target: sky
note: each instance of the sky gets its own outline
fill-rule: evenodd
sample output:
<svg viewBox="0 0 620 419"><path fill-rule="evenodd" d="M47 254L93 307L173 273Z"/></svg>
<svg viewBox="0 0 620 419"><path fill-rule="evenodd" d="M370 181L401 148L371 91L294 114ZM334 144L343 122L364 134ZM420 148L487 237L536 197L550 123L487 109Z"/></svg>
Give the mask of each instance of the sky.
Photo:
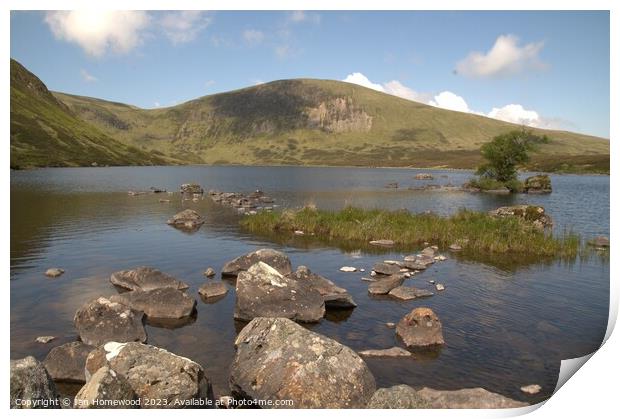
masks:
<svg viewBox="0 0 620 419"><path fill-rule="evenodd" d="M323 11L212 12L204 11L12 11L11 16L11 56L39 77L52 90L122 102L145 108L167 107L198 97L280 79L299 78L333 79L355 83L393 95L443 108L472 113L535 127L574 131L609 138L610 99L609 13L605 11L463 12L400 11L396 12Z"/></svg>

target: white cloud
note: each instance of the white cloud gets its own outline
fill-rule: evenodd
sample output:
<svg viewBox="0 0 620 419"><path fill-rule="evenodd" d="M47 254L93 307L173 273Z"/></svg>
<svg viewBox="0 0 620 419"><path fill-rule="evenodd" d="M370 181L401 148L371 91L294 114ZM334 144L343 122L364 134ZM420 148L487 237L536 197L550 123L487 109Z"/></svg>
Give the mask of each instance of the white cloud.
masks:
<svg viewBox="0 0 620 419"><path fill-rule="evenodd" d="M321 22L321 17L318 13L314 13L305 11L294 11L289 14L288 19L289 22L298 23L304 22L308 22L317 24Z"/></svg>
<svg viewBox="0 0 620 419"><path fill-rule="evenodd" d="M465 58L457 63L456 68L456 72L465 76L472 77L483 77L506 76L516 74L526 70L534 69L539 70L545 68L546 64L541 61L539 57L540 52L544 46L544 42L536 42L520 46L518 37L512 35L500 35L496 40L493 46L487 53L477 52L472 52Z"/></svg>
<svg viewBox="0 0 620 419"><path fill-rule="evenodd" d="M467 103L464 98L452 92L448 91L444 91L434 96L433 100L428 102L429 105L441 108L455 111L471 113L475 113L469 107Z"/></svg>
<svg viewBox="0 0 620 419"><path fill-rule="evenodd" d="M380 84L374 83L369 80L365 75L359 72L355 72L349 75L342 81L355 84L375 90L382 92L385 92L385 88Z"/></svg>
<svg viewBox="0 0 620 419"><path fill-rule="evenodd" d="M183 11L167 12L160 18L159 23L165 35L171 40L173 44L177 44L189 42L195 39L201 31L205 29L210 24L212 20L209 14L202 11L185 10Z"/></svg>
<svg viewBox="0 0 620 419"><path fill-rule="evenodd" d="M89 73L84 69L81 69L80 72L82 79L86 82L94 82L98 81L98 78Z"/></svg>
<svg viewBox="0 0 620 419"><path fill-rule="evenodd" d="M431 95L427 93L421 93L414 90L404 85L399 81L393 80L384 84L383 83L384 92L403 98L414 101L426 103L431 99Z"/></svg>
<svg viewBox="0 0 620 419"><path fill-rule="evenodd" d="M501 120L513 123L531 126L535 126L540 119L539 114L533 110L526 110L521 104L511 104L498 108L494 108L489 112L488 116L492 118Z"/></svg>
<svg viewBox="0 0 620 419"><path fill-rule="evenodd" d="M124 55L143 42L144 32L151 20L147 12L134 11L78 10L80 11L56 11L46 12L45 21L49 26L54 36L58 39L64 40L79 45L87 54L98 57L105 55L108 51Z"/></svg>
<svg viewBox="0 0 620 419"><path fill-rule="evenodd" d="M263 32L259 30L252 29L248 29L243 32L243 37L246 42L250 44L255 45L260 43L264 40L265 36Z"/></svg>

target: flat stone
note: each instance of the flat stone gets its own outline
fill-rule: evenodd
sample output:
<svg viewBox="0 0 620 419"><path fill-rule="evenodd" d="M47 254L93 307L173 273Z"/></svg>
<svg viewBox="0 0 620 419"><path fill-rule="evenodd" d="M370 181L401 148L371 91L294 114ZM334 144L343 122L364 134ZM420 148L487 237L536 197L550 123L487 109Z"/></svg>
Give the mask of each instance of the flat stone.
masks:
<svg viewBox="0 0 620 419"><path fill-rule="evenodd" d="M129 270L118 271L112 274L109 281L114 285L123 289L132 291L137 290L147 291L164 288L170 288L180 290L185 290L189 288L188 284L178 280L173 277L154 268L142 266Z"/></svg>
<svg viewBox="0 0 620 419"><path fill-rule="evenodd" d="M196 305L196 300L180 290L171 288L162 288L147 291L137 290L124 293L110 297L110 301L120 303L129 307L133 310L143 312L148 318L159 319L179 319L189 317L193 312Z"/></svg>
<svg viewBox="0 0 620 419"><path fill-rule="evenodd" d="M373 240L369 242L371 245L389 247L394 246L394 244L395 244L393 240L385 239L382 239L378 240Z"/></svg>
<svg viewBox="0 0 620 419"><path fill-rule="evenodd" d="M100 297L85 304L77 311L74 317L74 325L82 341L88 345L98 346L110 341L133 342L131 341L145 342L147 338L143 323L144 313L132 310L129 306L117 302L113 302L103 297Z"/></svg>
<svg viewBox="0 0 620 419"><path fill-rule="evenodd" d="M240 272L249 270L248 269L253 265L259 262L263 262L272 267L282 275L289 275L292 271L291 262L287 255L273 249L260 249L238 257L231 261L227 262L221 270L222 276L229 277L236 277Z"/></svg>
<svg viewBox="0 0 620 419"><path fill-rule="evenodd" d="M377 274L388 275L392 275L396 274L400 272L400 267L397 265L393 264L389 264L378 262L380 263L375 263L373 266L373 272L374 270Z"/></svg>
<svg viewBox="0 0 620 419"><path fill-rule="evenodd" d="M356 272L357 270L357 268L349 266L344 266L339 269L339 270L343 272Z"/></svg>
<svg viewBox="0 0 620 419"><path fill-rule="evenodd" d="M50 268L46 270L45 274L47 277L54 278L58 277L65 273L65 272L63 269L59 268Z"/></svg>
<svg viewBox="0 0 620 419"><path fill-rule="evenodd" d="M368 289L369 294L374 295L384 295L389 293L393 289L401 285L404 280L404 276L397 274L382 278L370 283Z"/></svg>
<svg viewBox="0 0 620 419"><path fill-rule="evenodd" d="M54 348L50 351L43 362L46 369L54 381L58 382L79 383L83 383L86 381L85 374L85 365L87 357L95 348L82 342L70 342Z"/></svg>
<svg viewBox="0 0 620 419"><path fill-rule="evenodd" d="M57 338L53 336L40 336L36 338L35 341L39 343L46 344L55 339Z"/></svg>
<svg viewBox="0 0 620 419"><path fill-rule="evenodd" d="M327 278L312 272L305 266L299 266L295 272L290 275L290 277L298 281L302 281L306 282L320 293L324 300L326 308L347 309L357 307L357 305L346 289L339 287Z"/></svg>
<svg viewBox="0 0 620 419"><path fill-rule="evenodd" d="M201 296L205 298L213 298L221 296L227 294L228 290L225 284L221 282L209 282L202 285L198 291Z"/></svg>
<svg viewBox="0 0 620 419"><path fill-rule="evenodd" d="M521 391L527 394L534 395L532 394L536 394L540 392L542 388L540 385L536 384L532 384L530 385L524 386L520 388Z"/></svg>
<svg viewBox="0 0 620 419"><path fill-rule="evenodd" d="M308 330L287 319L279 318L256 318L241 330L235 341L236 354L231 369L230 381L232 394L237 398L257 400L293 400L293 406L278 406L288 408L365 408L376 388L375 381L365 362L352 350L334 340Z"/></svg>
<svg viewBox="0 0 620 419"><path fill-rule="evenodd" d="M412 356L411 352L399 347L394 347L387 349L372 349L360 351L358 353L363 356L372 357L408 357Z"/></svg>
<svg viewBox="0 0 620 419"><path fill-rule="evenodd" d="M410 300L418 298L429 297L435 295L429 291L408 286L400 286L391 290L389 293L390 296L401 300Z"/></svg>
<svg viewBox="0 0 620 419"><path fill-rule="evenodd" d="M437 291L441 291L445 290L445 286L443 284L439 283L438 282L435 286L435 287Z"/></svg>

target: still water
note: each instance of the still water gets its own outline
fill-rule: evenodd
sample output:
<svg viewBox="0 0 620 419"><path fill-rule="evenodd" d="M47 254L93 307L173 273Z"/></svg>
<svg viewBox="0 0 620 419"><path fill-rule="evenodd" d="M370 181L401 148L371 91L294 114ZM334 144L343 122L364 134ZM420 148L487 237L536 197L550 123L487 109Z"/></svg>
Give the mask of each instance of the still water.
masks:
<svg viewBox="0 0 620 419"><path fill-rule="evenodd" d="M239 229L237 211L205 199L196 203L164 194L129 196L127 190L145 190L152 186L176 191L181 183L198 182L207 190L246 192L261 189L274 198L280 207L295 207L314 202L319 208L340 208L347 205L435 212L448 215L462 208L488 210L499 206L527 203L543 205L554 220L554 232L575 231L585 239L598 235L609 235L609 176L552 175L553 194L503 196L407 189L428 184L459 185L471 177L471 172L431 170L435 181L413 180L417 170L399 169L186 166L182 167L151 167L48 169L11 172L11 359L32 355L42 360L52 347L77 339L72 316L80 306L91 299L117 293L108 280L111 272L143 265L153 266L192 285L189 291L198 301L196 321L180 328L168 329L147 325L148 342L197 361L205 368L217 394L228 394L228 371L234 355L233 341L241 325L233 321L234 283L226 282L230 290L226 297L210 305L201 301L196 289L206 280L202 273L210 265L218 271L227 260L264 246L286 251L295 266L305 265L351 292L359 307L349 312L336 312L308 328L332 338L356 350L386 348L400 344L385 322L397 322L416 306L432 307L442 321L446 345L435 358L402 359L366 358L380 388L403 383L449 390L477 386L517 399L535 403L549 396L555 387L561 360L581 356L598 349L606 330L609 302L609 259L597 256L568 262L445 254L450 258L411 278L405 284L432 290L431 279L445 284L446 290L426 299L403 302L369 296L361 273L340 273L339 267L348 265L369 270L375 261L403 258L403 252L327 247L306 238L269 239L253 236ZM165 224L166 219L187 206L200 212L208 220L196 234L186 234ZM530 384L540 384L544 390L536 396L525 396L518 388ZM56 279L47 279L43 273L49 267L62 267L67 273ZM49 344L35 343L36 336L58 336ZM399 182L400 189L385 189L386 183ZM171 203L159 203L159 198L171 199Z"/></svg>

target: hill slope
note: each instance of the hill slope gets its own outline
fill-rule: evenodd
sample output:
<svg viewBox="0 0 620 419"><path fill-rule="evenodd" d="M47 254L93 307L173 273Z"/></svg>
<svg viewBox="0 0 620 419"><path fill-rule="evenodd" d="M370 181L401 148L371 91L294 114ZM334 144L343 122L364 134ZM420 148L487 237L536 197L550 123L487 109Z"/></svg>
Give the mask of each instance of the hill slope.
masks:
<svg viewBox="0 0 620 419"><path fill-rule="evenodd" d="M42 82L15 60L11 60L11 99L10 120L11 168L54 166L88 166L94 163L101 165L127 165L166 164L168 160L120 142L113 139L95 127L75 116L69 108L53 96Z"/></svg>
<svg viewBox="0 0 620 419"><path fill-rule="evenodd" d="M216 164L284 164L378 166L439 166L461 168L475 167L480 162L479 147L494 136L518 127L512 124L480 116L441 109L410 101L352 84L326 80L299 79L277 81L240 90L204 97L169 108L146 110L106 101L57 93L54 94L76 113L111 136L127 143L153 149L192 161L199 160ZM604 171L609 167L609 140L562 131L544 131L552 140L534 156L532 164L537 169L589 169Z"/></svg>

